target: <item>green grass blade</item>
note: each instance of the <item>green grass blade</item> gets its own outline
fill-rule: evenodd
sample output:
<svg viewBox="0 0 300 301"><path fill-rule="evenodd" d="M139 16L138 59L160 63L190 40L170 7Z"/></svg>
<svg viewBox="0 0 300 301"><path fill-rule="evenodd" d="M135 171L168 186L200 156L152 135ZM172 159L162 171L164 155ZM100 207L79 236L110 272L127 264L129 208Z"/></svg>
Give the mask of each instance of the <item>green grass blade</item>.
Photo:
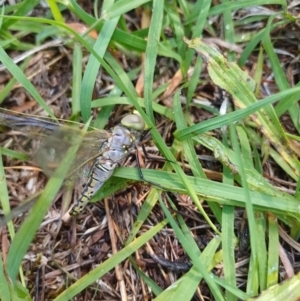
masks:
<svg viewBox="0 0 300 301"><path fill-rule="evenodd" d="M62 15L57 5L56 1L48 0L47 1L47 2L54 18L57 22L64 22L63 16Z"/></svg>
<svg viewBox="0 0 300 301"><path fill-rule="evenodd" d="M137 265L132 257L129 258L129 259L132 265L143 281L148 285L156 296L162 293L163 290L157 285L155 281L154 281L141 270Z"/></svg>
<svg viewBox="0 0 300 301"><path fill-rule="evenodd" d="M102 17L107 20L108 19L112 19L116 17L117 17L137 8L137 7L141 6L146 3L150 2L150 0L130 0L132 1L124 0L121 0L117 1L108 8L103 11L102 13Z"/></svg>
<svg viewBox="0 0 300 301"><path fill-rule="evenodd" d="M211 0L199 0L195 3L195 7L191 7L191 14L192 16L195 11L202 13L197 13L195 17L196 19L195 25L192 29L191 34L193 38L198 37L202 37L202 34L205 27L208 21L208 16L210 8L211 8L212 2ZM187 49L182 66L182 67L185 74L188 70L188 69L191 64L191 63L194 56L193 50L192 52L191 49ZM190 22L190 17L188 17L186 23L189 24ZM201 61L197 63L201 65L203 65Z"/></svg>
<svg viewBox="0 0 300 301"><path fill-rule="evenodd" d="M233 206L245 207L246 200L242 188L222 183L214 182L209 180L187 176L186 177L189 183L195 191L198 197L201 197L216 202ZM272 191L268 194L257 189L257 191L252 190L249 192L252 202L256 209L273 212L277 214L287 222L289 215L300 220L299 207L299 202L286 193L272 193ZM185 186L177 174L163 171L146 169L142 169L143 174L147 180L155 182L155 180L159 179L161 185L167 190L184 194L188 194ZM137 181L141 180L138 171L134 168L119 168L114 172L114 177L120 177L126 179L131 179Z"/></svg>
<svg viewBox="0 0 300 301"><path fill-rule="evenodd" d="M258 262L259 285L260 290L265 290L267 287L267 273L268 255L272 252L268 252L267 249L266 243L264 239L267 229L266 219L265 214L256 211L255 215L255 219L257 226L257 231L258 237L261 237L260 243L257 244L258 250L257 250L259 255L258 258Z"/></svg>
<svg viewBox="0 0 300 301"><path fill-rule="evenodd" d="M279 252L280 244L279 240L278 223L276 219L273 215L269 214L268 217L268 239L269 237L268 250L269 250L268 255L267 277L266 282L267 287L269 288L277 284L278 283L279 271Z"/></svg>
<svg viewBox="0 0 300 301"><path fill-rule="evenodd" d="M72 88L73 86L72 93L72 115L75 116L80 112L80 94L81 88L82 68L82 51L81 46L77 43L75 43L74 48L73 69L73 73Z"/></svg>
<svg viewBox="0 0 300 301"><path fill-rule="evenodd" d="M300 292L300 275L298 272L298 274L282 283L276 285L266 291L261 293L259 297L253 298L249 298L248 301L283 301L281 300L295 301L299 300Z"/></svg>
<svg viewBox="0 0 300 301"><path fill-rule="evenodd" d="M222 4L227 4L227 8L223 13L223 30L226 43L227 42L231 44L234 44L235 40L235 36L234 25L232 18L232 10L228 7L230 7L231 1L230 0L229 0L222 1ZM228 60L232 62L235 61L236 57L235 53L233 51L229 51L228 56Z"/></svg>
<svg viewBox="0 0 300 301"><path fill-rule="evenodd" d="M254 264L248 268L253 271L254 278L257 278L259 265L258 264L258 258L260 254L258 252L258 242L256 238L258 237L258 232L257 225L255 219L254 209L247 181L245 169L245 165L242 158L239 144L238 143L237 135L234 127L231 125L229 126L230 136L234 150L237 155L237 164L239 168L239 173L241 177L241 181L243 189L244 196L246 201L245 206L247 214L248 223L250 234L251 255L252 261L250 263Z"/></svg>
<svg viewBox="0 0 300 301"><path fill-rule="evenodd" d="M236 281L235 260L235 256L234 247L237 243L237 239L234 232L234 227L235 209L233 206L229 206L225 205L224 207L223 205L221 227L222 235L222 247L224 276L224 280L233 287L235 287L237 282ZM229 168L223 167L223 183L231 185L234 185L234 178L232 173ZM226 297L231 301L236 301L238 296L230 291L226 290ZM228 148L228 142L227 138L223 132L222 143Z"/></svg>
<svg viewBox="0 0 300 301"><path fill-rule="evenodd" d="M91 104L92 96L94 88L94 84L100 67L100 63L98 59L92 55L91 55L87 64L82 81L80 97L81 103L80 101L81 113L84 121L86 121L90 118L91 114ZM94 50L97 51L99 57L103 58L114 31L118 23L119 17L109 21L106 21L100 33L96 42L93 47Z"/></svg>
<svg viewBox="0 0 300 301"><path fill-rule="evenodd" d="M163 16L164 8L164 1L154 0L153 3L152 18L150 26L149 31L148 41L146 49L146 53L144 77L144 90L145 106L147 114L154 125L153 109L151 105L151 101L154 73L155 64L157 56L158 50L158 42L160 37L162 25Z"/></svg>
<svg viewBox="0 0 300 301"><path fill-rule="evenodd" d="M290 86L286 77L285 73L282 68L279 60L276 54L271 41L270 34L271 27L271 23L273 20L273 18L270 18L267 27L268 31L266 31L265 35L262 41L263 46L267 53L269 61L270 61L276 83L280 90L285 90L290 88ZM300 128L298 120L299 114L299 107L298 103L294 103L289 107L288 111L291 118L295 127L298 131L299 133L300 129ZM278 129L279 125L277 124L280 122L276 123Z"/></svg>
<svg viewBox="0 0 300 301"><path fill-rule="evenodd" d="M3 163L2 158L2 153L1 151L0 166L0 176L2 180L0 182L0 191L1 199L0 197L1 202L1 206L5 215L8 215L10 212L10 206L8 192L8 188L4 171ZM12 222L10 221L8 224L9 233L11 237L14 237L15 233Z"/></svg>
<svg viewBox="0 0 300 301"><path fill-rule="evenodd" d="M9 285L10 285L5 275L4 267L2 259L2 256L0 256L0 281L1 299L3 301L12 301L9 289Z"/></svg>
<svg viewBox="0 0 300 301"><path fill-rule="evenodd" d="M29 160L29 156L25 154L9 149L1 147L0 148L0 153L3 155L20 160L24 161L28 161Z"/></svg>
<svg viewBox="0 0 300 301"><path fill-rule="evenodd" d="M133 241L138 233L141 227L145 222L156 203L161 193L161 192L156 189L152 189L147 197L147 198L142 207L131 230L130 234L127 239L125 245L127 245Z"/></svg>
<svg viewBox="0 0 300 301"><path fill-rule="evenodd" d="M224 271L224 279L226 282L234 287L236 286L236 275L234 267L235 265L234 251L234 247L236 243L236 239L234 233L234 206L224 206L222 212L222 244ZM226 291L226 295L227 299L232 301L237 300L237 297L233 295L230 291Z"/></svg>

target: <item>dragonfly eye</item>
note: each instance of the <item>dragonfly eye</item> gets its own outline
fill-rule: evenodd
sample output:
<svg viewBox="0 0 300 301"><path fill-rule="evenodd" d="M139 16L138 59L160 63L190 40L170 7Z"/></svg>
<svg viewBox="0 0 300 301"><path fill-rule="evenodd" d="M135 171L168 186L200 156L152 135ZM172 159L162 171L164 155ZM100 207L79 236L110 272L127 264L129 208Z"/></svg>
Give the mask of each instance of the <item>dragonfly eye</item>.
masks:
<svg viewBox="0 0 300 301"><path fill-rule="evenodd" d="M145 123L141 116L136 114L128 114L130 115L126 115L121 121L121 124L126 127L140 131L146 130L145 129Z"/></svg>

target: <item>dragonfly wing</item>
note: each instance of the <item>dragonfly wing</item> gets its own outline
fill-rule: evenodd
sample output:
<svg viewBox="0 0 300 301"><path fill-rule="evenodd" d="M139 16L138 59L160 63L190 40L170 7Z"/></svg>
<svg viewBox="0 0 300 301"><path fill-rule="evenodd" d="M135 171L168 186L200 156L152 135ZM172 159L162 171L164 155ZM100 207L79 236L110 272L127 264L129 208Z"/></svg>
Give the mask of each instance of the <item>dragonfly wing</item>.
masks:
<svg viewBox="0 0 300 301"><path fill-rule="evenodd" d="M25 201L17 207L11 210L11 211L8 215L2 216L0 216L0 228L4 226L11 220L17 217L21 214L28 211L34 204L36 202L40 195L40 192L32 196Z"/></svg>
<svg viewBox="0 0 300 301"><path fill-rule="evenodd" d="M33 159L36 164L41 167L46 175L51 176L63 159L65 154L69 148L74 147L74 141L76 141L75 137L82 133L80 130L63 126L55 131L43 142L34 155ZM110 134L104 130L94 130L94 131L86 133L82 143L79 148L76 158L71 165L69 175L66 181L67 186L73 186L80 178L82 182L88 177L90 169L96 157L97 157L101 154L100 150L104 142L109 138Z"/></svg>
<svg viewBox="0 0 300 301"><path fill-rule="evenodd" d="M45 139L35 153L33 157L34 162L43 169L44 173L49 176L52 175L63 159L66 153L70 148L75 146L74 143L76 136L81 134L79 130L64 128L66 127L60 127Z"/></svg>
<svg viewBox="0 0 300 301"><path fill-rule="evenodd" d="M110 137L110 133L104 130L95 130L90 132L87 132L82 144L79 148L75 163L70 170L70 175L66 182L67 186L72 186L80 179L81 183L86 182L89 176L91 168L96 158L102 154L103 150L103 143L107 141Z"/></svg>
<svg viewBox="0 0 300 301"><path fill-rule="evenodd" d="M5 113L4 114L3 110L0 110L0 124L25 133L30 135L33 131L34 134L40 132L40 133L49 134L57 129L60 125L60 124L51 121L44 118L25 117L25 115L17 115Z"/></svg>
<svg viewBox="0 0 300 301"><path fill-rule="evenodd" d="M73 126L68 126L53 122L45 118L28 117L25 115L11 114L1 109L0 112L0 124L22 132L31 138L40 141L40 145L34 153L33 160L38 166L42 168L46 175L51 176L62 160L69 148L74 146L75 137L81 133L80 129ZM88 176L90 168L95 158L100 154L99 152L104 141L108 140L110 133L104 130L95 130L95 129L86 133L75 160L70 169L70 175L67 182L74 184L80 177L84 181Z"/></svg>

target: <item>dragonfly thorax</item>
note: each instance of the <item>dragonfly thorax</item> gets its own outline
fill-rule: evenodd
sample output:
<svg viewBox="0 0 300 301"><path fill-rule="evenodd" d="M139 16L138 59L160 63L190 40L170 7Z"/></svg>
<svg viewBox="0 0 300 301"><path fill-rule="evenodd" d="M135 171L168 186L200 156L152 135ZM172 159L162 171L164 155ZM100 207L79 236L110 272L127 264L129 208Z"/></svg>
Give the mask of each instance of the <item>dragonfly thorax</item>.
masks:
<svg viewBox="0 0 300 301"><path fill-rule="evenodd" d="M132 135L130 131L126 128L122 126L115 126L112 131L112 135L109 142L110 144L110 149L122 150L126 149L132 145Z"/></svg>

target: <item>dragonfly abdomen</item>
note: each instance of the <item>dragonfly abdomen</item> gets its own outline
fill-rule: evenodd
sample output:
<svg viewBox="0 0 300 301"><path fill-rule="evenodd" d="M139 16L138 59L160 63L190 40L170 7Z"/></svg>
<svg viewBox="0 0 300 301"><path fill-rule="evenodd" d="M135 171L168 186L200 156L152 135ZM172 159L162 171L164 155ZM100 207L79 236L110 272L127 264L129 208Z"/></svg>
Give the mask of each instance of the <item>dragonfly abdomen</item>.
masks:
<svg viewBox="0 0 300 301"><path fill-rule="evenodd" d="M93 196L102 186L112 175L114 171L118 164L109 159L103 160L100 159L95 162L92 168L92 171L89 177L89 179L84 188L80 196L75 205L71 208L70 215L74 216L79 214L84 208Z"/></svg>

